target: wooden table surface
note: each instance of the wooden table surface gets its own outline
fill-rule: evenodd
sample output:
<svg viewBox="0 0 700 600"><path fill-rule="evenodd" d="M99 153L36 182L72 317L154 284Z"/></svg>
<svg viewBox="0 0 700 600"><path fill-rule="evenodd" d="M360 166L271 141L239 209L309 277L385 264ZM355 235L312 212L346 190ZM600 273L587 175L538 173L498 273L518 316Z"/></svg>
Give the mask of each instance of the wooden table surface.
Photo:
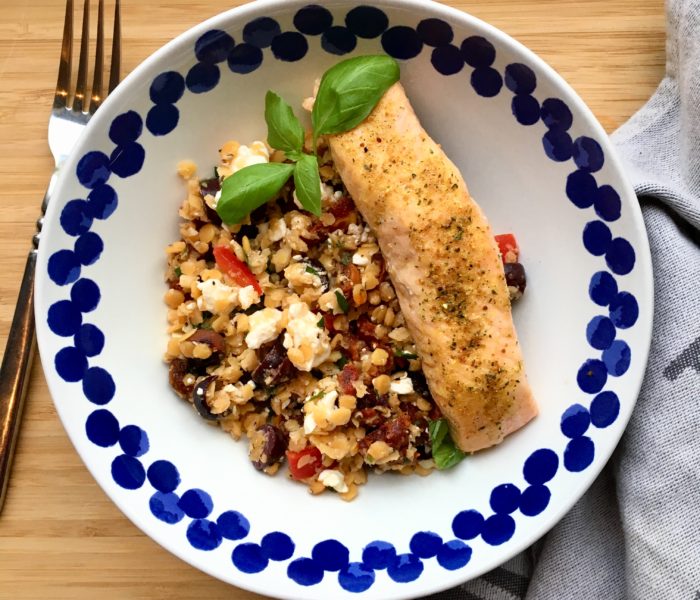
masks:
<svg viewBox="0 0 700 600"><path fill-rule="evenodd" d="M34 367L6 505L0 517L0 599L57 599L220 598L249 600L263 597L233 588L188 566L143 535L108 499L82 464L58 419L37 357ZM588 104L608 132L613 131L645 102L662 76L664 61L664 0L470 0L447 3L495 25L530 47L563 75ZM0 289L0 348L4 348L26 255L52 164L46 140L46 126L55 83L65 0L18 0L4 3L0 18ZM125 74L169 39L200 21L241 2L206 0L122 0L123 66ZM110 10L113 0L105 0Z"/></svg>

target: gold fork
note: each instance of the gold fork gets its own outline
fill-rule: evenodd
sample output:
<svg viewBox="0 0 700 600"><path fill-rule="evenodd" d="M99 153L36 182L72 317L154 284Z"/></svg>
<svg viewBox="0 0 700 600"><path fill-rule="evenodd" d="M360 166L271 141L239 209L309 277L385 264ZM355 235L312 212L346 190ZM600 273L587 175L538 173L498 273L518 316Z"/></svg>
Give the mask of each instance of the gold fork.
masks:
<svg viewBox="0 0 700 600"><path fill-rule="evenodd" d="M88 89L88 61L90 0L84 0L83 16L77 79L74 86L71 81L73 38L73 0L67 0L62 44L56 89L48 127L48 143L55 162L55 167L41 206L41 216L37 222L37 231L33 237L33 246L28 255L24 273L0 371L0 512L3 506L7 490L11 465L27 389L28 378L35 349L35 326L33 312L33 293L37 253L44 215L54 189L58 174L65 160L70 153L84 128L104 99L103 87L104 65L104 0L99 0L94 73L92 87ZM121 50L120 1L116 0L108 93L112 91L120 79Z"/></svg>

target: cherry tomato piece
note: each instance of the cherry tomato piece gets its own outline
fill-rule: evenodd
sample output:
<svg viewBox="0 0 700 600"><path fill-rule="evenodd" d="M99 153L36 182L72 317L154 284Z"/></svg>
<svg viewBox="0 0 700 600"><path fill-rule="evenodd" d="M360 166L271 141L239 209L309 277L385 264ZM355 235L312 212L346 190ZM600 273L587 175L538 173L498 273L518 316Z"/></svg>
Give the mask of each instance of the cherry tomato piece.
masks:
<svg viewBox="0 0 700 600"><path fill-rule="evenodd" d="M235 283L242 287L252 285L258 295L262 295L262 290L256 277L250 270L246 264L239 259L229 247L225 246L218 246L213 249L214 257L219 268L233 279Z"/></svg>
<svg viewBox="0 0 700 600"><path fill-rule="evenodd" d="M298 452L287 450L286 454L289 465L289 469L291 474L294 479L301 480L314 476L322 467L322 459L320 451L314 447L308 447Z"/></svg>
<svg viewBox="0 0 700 600"><path fill-rule="evenodd" d="M515 236L511 232L506 234L495 235L495 239L497 243L504 263L513 263L518 262L519 256L519 248Z"/></svg>

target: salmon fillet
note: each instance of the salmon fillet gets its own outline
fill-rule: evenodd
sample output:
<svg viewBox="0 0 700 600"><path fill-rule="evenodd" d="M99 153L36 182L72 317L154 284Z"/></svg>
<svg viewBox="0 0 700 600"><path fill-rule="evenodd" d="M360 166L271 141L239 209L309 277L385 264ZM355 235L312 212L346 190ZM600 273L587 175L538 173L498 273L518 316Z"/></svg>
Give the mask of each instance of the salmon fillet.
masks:
<svg viewBox="0 0 700 600"><path fill-rule="evenodd" d="M467 453L493 446L537 416L537 408L524 371L523 360L513 322L508 291L498 248L485 215L469 194L460 172L421 126L399 82L390 88L367 119L352 131L329 136L329 145L336 167L358 208L378 238L407 326L415 341L430 391L448 422L454 442Z"/></svg>

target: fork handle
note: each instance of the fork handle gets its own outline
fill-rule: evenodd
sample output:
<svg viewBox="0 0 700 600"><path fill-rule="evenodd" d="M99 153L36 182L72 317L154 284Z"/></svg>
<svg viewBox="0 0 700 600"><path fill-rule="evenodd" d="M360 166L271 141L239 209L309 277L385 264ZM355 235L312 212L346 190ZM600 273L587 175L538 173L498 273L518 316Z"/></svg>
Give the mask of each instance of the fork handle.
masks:
<svg viewBox="0 0 700 600"><path fill-rule="evenodd" d="M35 326L33 310L34 302L34 279L36 267L37 253L36 249L32 249L28 256L25 269L0 371L0 512L3 507L8 485L13 455L20 426L22 409L28 386L29 376L35 349Z"/></svg>

